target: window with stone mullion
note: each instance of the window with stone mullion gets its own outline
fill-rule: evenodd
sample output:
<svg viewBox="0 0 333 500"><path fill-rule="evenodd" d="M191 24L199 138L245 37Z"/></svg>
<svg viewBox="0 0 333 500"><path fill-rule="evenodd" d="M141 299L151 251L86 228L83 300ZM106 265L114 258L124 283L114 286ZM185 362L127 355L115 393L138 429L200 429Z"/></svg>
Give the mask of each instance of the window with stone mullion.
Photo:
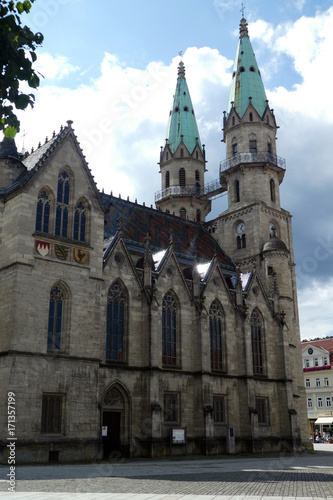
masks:
<svg viewBox="0 0 333 500"><path fill-rule="evenodd" d="M169 292L164 298L162 306L162 360L163 364L168 365L177 365L177 310L175 300L173 296Z"/></svg>
<svg viewBox="0 0 333 500"><path fill-rule="evenodd" d="M115 283L110 289L108 294L107 313L107 325L106 348L106 359L114 361L124 361L124 331L125 309L125 297L119 284Z"/></svg>

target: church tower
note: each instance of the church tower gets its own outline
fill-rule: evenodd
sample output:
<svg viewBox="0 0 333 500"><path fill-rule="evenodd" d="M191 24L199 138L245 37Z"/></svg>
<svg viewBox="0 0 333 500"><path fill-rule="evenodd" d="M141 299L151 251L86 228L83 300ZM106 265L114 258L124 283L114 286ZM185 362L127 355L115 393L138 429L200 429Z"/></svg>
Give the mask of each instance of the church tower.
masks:
<svg viewBox="0 0 333 500"><path fill-rule="evenodd" d="M226 251L240 266L245 271L251 271L254 262L259 265L263 258L263 251L268 243L270 248L275 245L293 260L292 250L291 215L280 207L279 187L283 180L286 166L284 159L277 156L276 139L277 126L273 109L270 109L258 66L249 37L246 20L242 18L240 26L240 36L236 58L233 70L228 109L224 114L223 140L226 145L226 159L220 164L220 180L222 187L228 191L228 208L215 222L215 236ZM267 268L262 277L267 274Z"/></svg>
<svg viewBox="0 0 333 500"><path fill-rule="evenodd" d="M167 129L165 147L161 147L160 160L160 167L162 190L156 194L155 202L158 209L169 212L186 219L203 222L211 209L211 203L205 191L204 184L205 162L205 149L200 140L198 128L190 95L185 76L185 66L181 60L178 67L178 78L172 108L170 112Z"/></svg>
<svg viewBox="0 0 333 500"><path fill-rule="evenodd" d="M303 398L304 388L300 351L300 335L291 221L291 214L280 206L279 186L283 181L286 168L285 160L277 155L276 142L277 125L273 110L269 106L259 69L250 40L246 21L243 17L240 24L240 34L236 58L233 70L228 109L224 114L223 139L226 145L226 158L220 165L220 182L222 187L228 191L228 208L216 219L207 224L219 243L243 272L251 272L268 303L270 312L266 317L272 316L279 325L279 342L284 346L285 352L284 356L285 376L291 383L286 390L290 417L291 432L293 436L305 436L306 411ZM266 331L266 350L273 364L276 351L274 347L277 337ZM258 290L254 290L247 295L245 304L251 312Z"/></svg>

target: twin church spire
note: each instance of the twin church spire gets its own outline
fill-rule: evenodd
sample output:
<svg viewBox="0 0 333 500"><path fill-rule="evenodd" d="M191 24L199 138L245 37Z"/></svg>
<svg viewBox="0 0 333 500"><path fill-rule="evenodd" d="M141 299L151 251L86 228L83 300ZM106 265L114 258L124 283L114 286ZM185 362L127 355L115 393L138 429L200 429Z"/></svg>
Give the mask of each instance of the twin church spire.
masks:
<svg viewBox="0 0 333 500"><path fill-rule="evenodd" d="M198 143L201 153L202 151L198 128L190 95L185 76L185 64L181 61L178 67L178 76L175 94L173 100L173 104L170 112L166 136L169 147L171 152L174 153L182 141L189 153L192 153Z"/></svg>
<svg viewBox="0 0 333 500"><path fill-rule="evenodd" d="M220 192L228 190L228 186L217 181L213 189L205 185L204 179L205 167L205 150L201 143L193 106L185 76L185 66L181 60L178 67L178 75L176 87L167 127L165 146L161 148L160 163L162 178L162 190L156 194L155 202L158 208L176 215L198 221L203 222L211 209L211 198ZM224 119L224 135L223 140L227 145L227 157L234 156L235 153L251 153L248 139L242 144L243 133L236 144L232 143L231 130L244 122L244 127L248 128L248 122L252 121L250 134L255 135L259 140L252 139L251 144L262 148L263 140L269 143L269 153L275 154L275 139L276 125L274 116L269 109L265 91L258 66L249 37L247 21L243 17L240 23L240 35L236 58L233 70L228 109Z"/></svg>
<svg viewBox="0 0 333 500"><path fill-rule="evenodd" d="M243 17L240 24L240 34L236 57L233 70L232 79L232 83L230 89L228 115L233 106L240 118L242 118L250 102L251 102L260 117L262 117L267 107L267 99L259 68L256 59L249 37L247 23Z"/></svg>

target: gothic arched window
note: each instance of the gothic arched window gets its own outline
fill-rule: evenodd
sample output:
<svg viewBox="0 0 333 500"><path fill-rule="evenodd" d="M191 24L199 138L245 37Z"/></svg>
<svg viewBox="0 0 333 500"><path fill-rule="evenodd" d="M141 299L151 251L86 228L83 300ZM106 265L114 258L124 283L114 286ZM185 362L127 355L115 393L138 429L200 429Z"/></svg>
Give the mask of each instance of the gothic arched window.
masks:
<svg viewBox="0 0 333 500"><path fill-rule="evenodd" d="M165 182L165 187L168 188L169 188L170 184L170 172L168 171L166 171Z"/></svg>
<svg viewBox="0 0 333 500"><path fill-rule="evenodd" d="M174 296L170 291L163 297L162 308L162 361L164 365L173 365L173 366L177 364L177 304L176 300Z"/></svg>
<svg viewBox="0 0 333 500"><path fill-rule="evenodd" d="M223 366L222 338L222 314L221 309L216 301L214 301L211 306L209 312L209 318L210 340L210 347L211 369L214 370L222 370Z"/></svg>
<svg viewBox="0 0 333 500"><path fill-rule="evenodd" d="M47 233L49 232L49 227L50 205L50 201L48 196L45 190L39 194L38 198L36 214L36 224L35 229L40 232Z"/></svg>
<svg viewBox="0 0 333 500"><path fill-rule="evenodd" d="M55 234L57 236L67 237L68 221L69 192L70 179L66 171L61 171L58 178L57 200L56 211Z"/></svg>
<svg viewBox="0 0 333 500"><path fill-rule="evenodd" d="M126 304L125 297L121 285L117 281L109 288L107 300L107 317L106 340L106 359L114 361L125 361L124 342L125 338Z"/></svg>
<svg viewBox="0 0 333 500"><path fill-rule="evenodd" d="M180 211L180 216L182 219L186 219L186 210L185 208L181 208Z"/></svg>
<svg viewBox="0 0 333 500"><path fill-rule="evenodd" d="M253 371L254 374L263 374L264 370L263 365L263 338L262 325L260 317L258 311L254 310L251 315L251 321L250 319L251 329L251 339L252 349Z"/></svg>
<svg viewBox="0 0 333 500"><path fill-rule="evenodd" d="M184 187L186 186L186 175L184 167L179 170L179 186Z"/></svg>
<svg viewBox="0 0 333 500"><path fill-rule="evenodd" d="M74 216L74 222L73 239L76 240L83 242L85 241L86 233L86 208L82 201L79 201L75 207Z"/></svg>
<svg viewBox="0 0 333 500"><path fill-rule="evenodd" d="M200 181L200 174L199 170L196 170L195 173L195 179L196 181Z"/></svg>
<svg viewBox="0 0 333 500"><path fill-rule="evenodd" d="M58 284L52 288L50 295L49 307L48 330L47 345L47 349L52 350L60 350L61 346L61 339L63 327L64 309L64 290Z"/></svg>

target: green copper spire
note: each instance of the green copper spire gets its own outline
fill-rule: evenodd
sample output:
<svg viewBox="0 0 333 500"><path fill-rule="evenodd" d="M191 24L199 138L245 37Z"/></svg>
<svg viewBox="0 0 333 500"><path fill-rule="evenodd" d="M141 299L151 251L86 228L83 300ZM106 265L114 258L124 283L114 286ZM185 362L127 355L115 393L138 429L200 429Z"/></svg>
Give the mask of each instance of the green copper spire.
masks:
<svg viewBox="0 0 333 500"><path fill-rule="evenodd" d="M229 98L229 102L228 115L233 103L237 113L242 118L250 102L250 96L252 104L261 118L267 106L267 99L265 91L258 66L249 37L246 20L243 18L240 24L240 35L237 53L233 71L233 78Z"/></svg>
<svg viewBox="0 0 333 500"><path fill-rule="evenodd" d="M191 99L185 77L185 70L184 63L181 61L178 68L178 79L173 104L168 123L166 137L168 141L171 152L174 153L182 140L191 155L197 143L197 141L202 151L198 129Z"/></svg>

